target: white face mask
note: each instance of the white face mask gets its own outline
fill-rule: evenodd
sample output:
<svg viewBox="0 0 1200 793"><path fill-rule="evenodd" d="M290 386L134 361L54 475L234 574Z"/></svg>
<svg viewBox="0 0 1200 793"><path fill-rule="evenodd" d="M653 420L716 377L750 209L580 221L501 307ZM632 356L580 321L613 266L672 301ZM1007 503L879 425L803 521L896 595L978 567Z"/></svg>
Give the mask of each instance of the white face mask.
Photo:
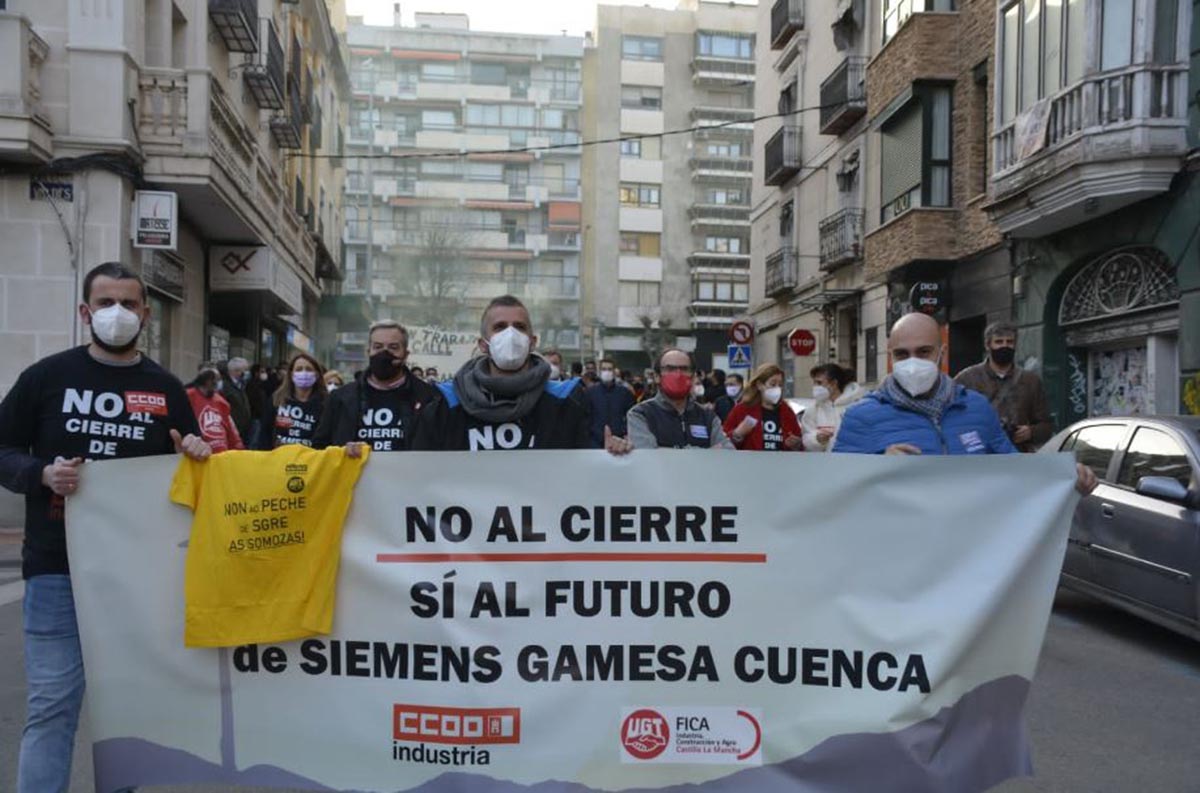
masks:
<svg viewBox="0 0 1200 793"><path fill-rule="evenodd" d="M114 304L105 308L91 311L91 324L92 332L97 339L104 344L116 348L124 348L133 342L141 331L141 321L138 315L118 304Z"/></svg>
<svg viewBox="0 0 1200 793"><path fill-rule="evenodd" d="M911 396L918 397L930 391L938 380L940 372L937 361L910 357L894 364L892 373L900 387Z"/></svg>
<svg viewBox="0 0 1200 793"><path fill-rule="evenodd" d="M814 386L813 391L813 397L816 402L828 401L831 395L829 389L823 386Z"/></svg>
<svg viewBox="0 0 1200 793"><path fill-rule="evenodd" d="M695 398L702 398L705 394L705 389L702 384L698 384L693 386L692 393Z"/></svg>
<svg viewBox="0 0 1200 793"><path fill-rule="evenodd" d="M550 380L555 381L559 380L561 376L561 371L558 365L554 364L550 364L551 370Z"/></svg>
<svg viewBox="0 0 1200 793"><path fill-rule="evenodd" d="M529 355L531 344L531 338L515 328L510 326L492 336L488 341L489 354L492 361L499 369L506 371L515 371L520 369L525 363Z"/></svg>
<svg viewBox="0 0 1200 793"><path fill-rule="evenodd" d="M782 388L777 386L764 389L763 394L763 399L766 404L773 405L777 404L781 398L782 394Z"/></svg>
<svg viewBox="0 0 1200 793"><path fill-rule="evenodd" d="M734 385L727 385L725 389L727 396L731 398L736 398L741 391L741 387Z"/></svg>
<svg viewBox="0 0 1200 793"><path fill-rule="evenodd" d="M600 382L607 384L613 382L615 378L615 373L611 370L601 370L599 373Z"/></svg>

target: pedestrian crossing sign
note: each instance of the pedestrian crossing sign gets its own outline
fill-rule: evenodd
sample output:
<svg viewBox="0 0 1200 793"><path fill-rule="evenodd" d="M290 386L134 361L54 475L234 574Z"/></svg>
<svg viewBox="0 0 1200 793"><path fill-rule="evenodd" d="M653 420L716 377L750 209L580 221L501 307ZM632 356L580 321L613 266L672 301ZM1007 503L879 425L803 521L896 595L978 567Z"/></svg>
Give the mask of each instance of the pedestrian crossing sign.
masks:
<svg viewBox="0 0 1200 793"><path fill-rule="evenodd" d="M750 369L752 357L750 345L734 345L732 344L728 346L728 367L731 369Z"/></svg>

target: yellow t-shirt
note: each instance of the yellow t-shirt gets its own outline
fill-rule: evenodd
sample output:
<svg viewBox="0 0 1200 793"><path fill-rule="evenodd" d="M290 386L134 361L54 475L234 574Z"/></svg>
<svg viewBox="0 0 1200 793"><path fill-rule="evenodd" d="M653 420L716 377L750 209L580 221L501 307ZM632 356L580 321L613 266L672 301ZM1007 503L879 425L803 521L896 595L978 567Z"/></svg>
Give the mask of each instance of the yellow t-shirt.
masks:
<svg viewBox="0 0 1200 793"><path fill-rule="evenodd" d="M185 646L214 647L285 641L331 631L343 525L368 450L358 459L350 459L339 446L318 451L301 445L285 445L271 452L229 452L200 463L184 458L180 463L171 486L170 499L194 511L185 575Z"/></svg>

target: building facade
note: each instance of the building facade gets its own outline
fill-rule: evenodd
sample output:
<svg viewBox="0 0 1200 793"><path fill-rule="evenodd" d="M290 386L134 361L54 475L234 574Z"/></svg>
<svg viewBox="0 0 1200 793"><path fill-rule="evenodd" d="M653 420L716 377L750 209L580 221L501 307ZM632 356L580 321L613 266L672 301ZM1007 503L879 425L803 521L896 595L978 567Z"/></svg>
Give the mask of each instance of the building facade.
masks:
<svg viewBox="0 0 1200 793"><path fill-rule="evenodd" d="M348 27L353 95L348 132L344 238L347 266L346 291L370 296L377 316L397 319L412 327L412 363L438 366L443 373L461 363L478 337L480 312L489 299L508 292L528 303L542 347L559 347L569 359L580 351L581 168L580 127L583 39L575 37L472 32L465 14L416 14L414 27L401 27L398 12L394 26L369 26L352 17ZM343 335L338 356L352 366L362 360L362 334Z"/></svg>
<svg viewBox="0 0 1200 793"><path fill-rule="evenodd" d="M239 355L276 364L295 350L313 351L320 297L339 276L340 181L338 160L307 157L334 152L349 82L344 59L323 0L292 4L247 0L115 2L98 6L10 1L0 16L0 36L8 66L0 92L1 240L6 254L1 275L6 307L0 322L0 391L32 360L87 339L75 310L83 274L100 261L121 260L141 270L150 288L151 324L142 337L148 353L187 380L201 361ZM131 227L135 190L174 192L178 203L178 239L173 251L134 248Z"/></svg>
<svg viewBox="0 0 1200 793"><path fill-rule="evenodd" d="M596 35L585 56L585 138L611 142L588 146L584 155L585 194L583 231L587 269L586 296L589 345L629 369L650 366L657 351L671 344L694 350L700 368L726 367L727 331L734 319L745 315L749 305L751 147L755 88L755 9L750 5L684 0L675 11L631 6L599 6Z"/></svg>
<svg viewBox="0 0 1200 793"><path fill-rule="evenodd" d="M1051 405L1060 426L1083 417L1098 415L1200 413L1200 148L1200 27L1200 5L1193 0L1072 0L1046 3L1026 0L989 4L996 37L997 73L989 166L992 196L986 210L1012 242L1015 313L1022 331L1019 355L1041 360Z"/></svg>

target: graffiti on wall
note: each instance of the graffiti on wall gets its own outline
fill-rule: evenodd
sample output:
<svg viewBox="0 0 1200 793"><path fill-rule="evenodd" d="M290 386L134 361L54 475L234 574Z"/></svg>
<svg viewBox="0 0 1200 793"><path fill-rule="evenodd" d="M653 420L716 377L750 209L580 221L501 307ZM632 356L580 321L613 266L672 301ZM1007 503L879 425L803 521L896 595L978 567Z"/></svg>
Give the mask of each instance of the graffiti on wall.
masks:
<svg viewBox="0 0 1200 793"><path fill-rule="evenodd" d="M1087 350L1073 349L1068 352L1067 361L1067 401L1070 414L1069 423L1088 416L1088 401Z"/></svg>

